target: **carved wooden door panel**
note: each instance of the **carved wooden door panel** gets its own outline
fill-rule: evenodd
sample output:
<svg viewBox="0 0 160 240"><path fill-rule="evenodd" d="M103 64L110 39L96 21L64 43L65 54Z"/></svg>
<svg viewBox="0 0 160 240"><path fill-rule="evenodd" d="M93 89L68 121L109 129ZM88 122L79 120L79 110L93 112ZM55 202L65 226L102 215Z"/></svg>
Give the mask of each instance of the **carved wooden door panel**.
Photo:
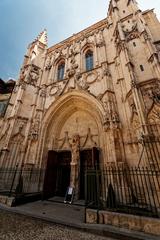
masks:
<svg viewBox="0 0 160 240"><path fill-rule="evenodd" d="M56 183L57 174L58 156L57 152L53 151L49 151L48 153L48 157L46 170L45 174L43 190L43 198L46 199L47 199L54 196L55 193Z"/></svg>
<svg viewBox="0 0 160 240"><path fill-rule="evenodd" d="M71 156L71 152L69 151L63 151L58 153L58 161L57 174L56 189L56 193L54 193L58 196L64 197L68 187L69 187L70 183L70 174L71 166L70 168Z"/></svg>
<svg viewBox="0 0 160 240"><path fill-rule="evenodd" d="M93 168L98 170L99 168L99 150L95 147L93 147L92 150L92 164Z"/></svg>
<svg viewBox="0 0 160 240"><path fill-rule="evenodd" d="M86 170L91 169L99 169L99 150L95 147L91 149L85 149L80 151L80 186L79 195L80 199L84 199L85 189L85 174Z"/></svg>

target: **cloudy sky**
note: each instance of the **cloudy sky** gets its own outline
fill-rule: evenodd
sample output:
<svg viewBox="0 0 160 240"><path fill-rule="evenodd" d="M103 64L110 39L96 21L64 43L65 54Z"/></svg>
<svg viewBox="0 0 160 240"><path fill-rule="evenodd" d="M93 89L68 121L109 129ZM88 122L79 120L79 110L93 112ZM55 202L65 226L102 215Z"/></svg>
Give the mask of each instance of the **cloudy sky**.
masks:
<svg viewBox="0 0 160 240"><path fill-rule="evenodd" d="M28 43L32 42L43 29L47 27L48 33L49 47L60 41L100 20L106 17L109 0L35 0L0 0L0 15L1 19L0 24L0 78L5 79L12 77L16 79L18 75ZM139 5L142 10L154 8L160 20L160 0L153 1L151 0L138 0Z"/></svg>

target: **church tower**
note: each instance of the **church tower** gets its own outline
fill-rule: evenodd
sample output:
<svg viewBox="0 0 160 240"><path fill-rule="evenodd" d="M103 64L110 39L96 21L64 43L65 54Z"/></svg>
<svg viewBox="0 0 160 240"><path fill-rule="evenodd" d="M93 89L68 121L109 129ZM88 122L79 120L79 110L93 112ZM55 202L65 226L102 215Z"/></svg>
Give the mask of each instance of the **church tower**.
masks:
<svg viewBox="0 0 160 240"><path fill-rule="evenodd" d="M115 64L116 70L119 76L117 83L119 86L119 91L121 88L121 99L123 99L120 105L124 106L125 112L129 104L131 111L130 121L131 131L128 128L125 138L130 135L131 137L130 142L137 138L137 145L141 141L142 147L142 153L146 149L145 151L147 155L143 154L148 161L149 165L155 164L157 167L158 161L157 150L156 136L158 134L159 124L158 126L159 119L158 115L159 109L159 78L160 74L159 53L157 50L160 33L160 25L152 9L144 12L138 9L136 1L128 1L122 0L120 1L111 1L110 4L108 14L108 18L113 24L114 31L113 34L116 53L115 60ZM155 32L155 25L157 30Z"/></svg>

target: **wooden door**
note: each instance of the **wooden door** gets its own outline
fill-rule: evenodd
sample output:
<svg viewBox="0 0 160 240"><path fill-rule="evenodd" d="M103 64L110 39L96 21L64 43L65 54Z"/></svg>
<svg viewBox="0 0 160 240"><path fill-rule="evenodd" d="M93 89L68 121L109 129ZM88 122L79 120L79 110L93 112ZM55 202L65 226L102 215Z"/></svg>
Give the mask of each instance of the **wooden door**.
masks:
<svg viewBox="0 0 160 240"><path fill-rule="evenodd" d="M92 150L92 163L93 169L95 169L99 170L99 150L95 147L93 147Z"/></svg>
<svg viewBox="0 0 160 240"><path fill-rule="evenodd" d="M70 165L71 159L71 152L69 151L63 151L58 153L58 161L57 174L56 189L56 193L54 193L58 196L64 197L68 187L69 187L70 183L70 173L71 169Z"/></svg>
<svg viewBox="0 0 160 240"><path fill-rule="evenodd" d="M80 186L79 195L80 199L84 199L85 195L85 171L90 169L95 170L95 169L99 169L99 150L95 147L91 149L85 149L80 151Z"/></svg>
<svg viewBox="0 0 160 240"><path fill-rule="evenodd" d="M56 185L57 173L58 157L58 155L56 151L49 151L48 153L48 157L46 170L45 174L43 190L43 198L46 199L47 199L54 196L55 192Z"/></svg>

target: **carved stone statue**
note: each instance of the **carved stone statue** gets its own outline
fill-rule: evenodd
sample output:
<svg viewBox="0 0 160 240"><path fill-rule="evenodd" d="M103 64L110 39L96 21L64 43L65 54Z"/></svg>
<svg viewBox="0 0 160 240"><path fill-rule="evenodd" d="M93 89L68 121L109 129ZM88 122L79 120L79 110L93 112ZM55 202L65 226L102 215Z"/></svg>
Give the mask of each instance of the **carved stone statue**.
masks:
<svg viewBox="0 0 160 240"><path fill-rule="evenodd" d="M24 80L26 76L26 72L25 68L22 68L20 76L20 82L24 81Z"/></svg>
<svg viewBox="0 0 160 240"><path fill-rule="evenodd" d="M78 67L79 66L76 62L74 54L72 54L71 57L70 64L71 62L71 67L68 69L67 70L68 77L72 77L76 72L76 70Z"/></svg>
<svg viewBox="0 0 160 240"><path fill-rule="evenodd" d="M79 73L75 75L75 78L78 88L85 90L87 90L89 87L88 83L87 83L85 78L83 77L85 76L81 76L83 75Z"/></svg>
<svg viewBox="0 0 160 240"><path fill-rule="evenodd" d="M46 97L46 89L45 85L43 85L41 91L40 96L42 97Z"/></svg>
<svg viewBox="0 0 160 240"><path fill-rule="evenodd" d="M72 164L75 163L73 164L77 164L79 160L80 155L79 157L80 143L80 138L78 134L77 134L73 136L72 141L71 147L72 151Z"/></svg>
<svg viewBox="0 0 160 240"><path fill-rule="evenodd" d="M70 186L74 188L75 190L75 198L78 199L79 183L78 179L79 175L79 171L80 157L80 138L78 134L75 134L72 139L71 150L72 148L72 154L71 169Z"/></svg>
<svg viewBox="0 0 160 240"><path fill-rule="evenodd" d="M105 46L105 42L103 38L103 34L101 30L98 35L97 45L96 43L97 47L100 47Z"/></svg>
<svg viewBox="0 0 160 240"><path fill-rule="evenodd" d="M110 129L110 120L109 115L106 111L104 114L104 123L103 121L104 130L106 131Z"/></svg>
<svg viewBox="0 0 160 240"><path fill-rule="evenodd" d="M31 126L31 134L30 135L32 140L37 140L39 132L40 121L40 117L38 113L34 121Z"/></svg>
<svg viewBox="0 0 160 240"><path fill-rule="evenodd" d="M103 76L111 77L111 74L109 68L107 67L108 68L103 68L103 72L102 76L105 77Z"/></svg>
<svg viewBox="0 0 160 240"><path fill-rule="evenodd" d="M51 68L51 56L48 56L46 60L45 66L45 70L50 70Z"/></svg>
<svg viewBox="0 0 160 240"><path fill-rule="evenodd" d="M38 79L40 74L39 71L39 69L35 67L32 67L32 68L29 74L28 79L28 83L33 84L31 85L36 85Z"/></svg>

